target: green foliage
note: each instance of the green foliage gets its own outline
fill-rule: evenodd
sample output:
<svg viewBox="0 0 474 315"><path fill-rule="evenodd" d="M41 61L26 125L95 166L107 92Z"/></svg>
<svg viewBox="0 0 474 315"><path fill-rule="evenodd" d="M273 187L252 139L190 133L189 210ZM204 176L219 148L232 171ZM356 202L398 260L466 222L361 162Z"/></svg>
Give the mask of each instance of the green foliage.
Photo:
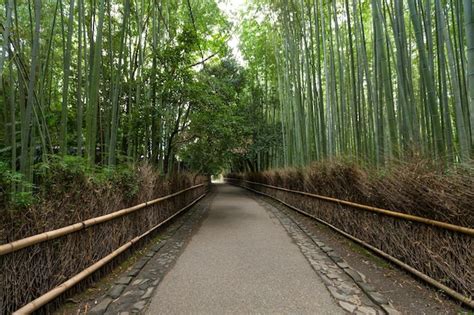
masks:
<svg viewBox="0 0 474 315"><path fill-rule="evenodd" d="M255 171L282 166L304 165L324 157L351 155L381 166L388 160L417 155L429 155L452 162L467 161L473 156L473 77L472 2L377 0L345 1L304 0L300 1L262 0L248 1L240 23L234 28L219 8L219 0L105 1L7 1L0 8L3 35L0 43L0 87L4 92L0 99L0 157L5 169L2 175L2 198L28 204L28 194L42 192L42 185L55 186L57 177L69 183L79 180L102 184L112 182L126 186L132 197L138 188L128 165L144 160L151 161L163 174L179 169L177 161L198 172L213 174L228 168ZM235 32L239 33L241 51L246 62L242 67L229 57L229 41Z"/></svg>
<svg viewBox="0 0 474 315"><path fill-rule="evenodd" d="M472 1L468 0L462 2L381 0L335 1L307 0L292 2L277 0L256 0L249 2L240 29L241 50L247 65L249 103L263 113L262 119L280 133L279 139L262 149L256 144L257 170L286 166L304 166L312 161L337 156L353 156L379 166L396 159L411 159L418 156L430 156L448 165L457 162L468 163L472 158L473 132L472 79L473 58L464 58L472 53ZM247 169L239 162L237 167Z"/></svg>
<svg viewBox="0 0 474 315"><path fill-rule="evenodd" d="M32 182L51 166L48 159L54 164L59 163L51 154L88 156L90 169L85 164L64 160L60 163L73 167L78 172L91 172L94 166L115 166L148 159L165 173L174 168L164 164L172 164L182 143L176 141L181 133L186 131L189 117L188 108L190 103L197 110L202 102L199 91L203 83L199 82L198 73L203 65L227 54L230 27L215 0L189 1L166 0L160 1L96 1L76 0L72 2L25 2L8 0L0 8L1 32L7 27L13 53L8 51L2 36L0 43L0 86L10 93L2 93L0 99L0 122L6 126L0 130L0 149L1 159L15 165L19 163L25 179ZM23 111L26 98L34 110L25 117ZM21 148L21 157L10 154L12 146ZM26 76L34 59L34 77ZM39 52L32 50L34 41L39 43Z"/></svg>
<svg viewBox="0 0 474 315"><path fill-rule="evenodd" d="M179 155L186 166L198 172L215 175L232 168L236 165L243 165L254 170L258 168L259 156L267 153L269 148L276 148L279 144L281 132L278 125L268 121L261 109L261 100L254 97L251 93L257 91L249 86L251 73L240 66L232 59L225 59L220 62L213 64L200 72L200 82L205 82L207 86L199 86L200 89L196 91L196 97L200 99L200 108L191 114L189 132L185 135L192 139L191 143L184 146Z"/></svg>
<svg viewBox="0 0 474 315"><path fill-rule="evenodd" d="M17 172L12 172L6 163L0 161L0 207L13 208L23 208L28 206L32 204L35 199L31 191L32 184L25 180L23 175ZM22 187L26 190L22 191L16 189Z"/></svg>
<svg viewBox="0 0 474 315"><path fill-rule="evenodd" d="M125 164L118 167L111 168L107 167L91 167L86 158L73 156L51 156L48 163L40 163L36 169L37 186L39 187L37 194L47 198L48 195L57 194L61 194L70 190L80 190L82 185L90 184L98 186L110 185L120 189L125 193L127 200L131 199L138 193L139 185L137 175L133 167Z"/></svg>
<svg viewBox="0 0 474 315"><path fill-rule="evenodd" d="M139 181L137 173L133 166L124 165L114 168L102 167L104 168L91 167L86 159L74 156L51 156L48 163L41 163L36 166L35 171L35 177L36 181L34 187L30 182L25 180L23 175L17 172L12 172L4 162L0 162L0 205L10 210L26 208L39 200L47 200L55 196L61 196L66 195L71 192L80 191L82 187L92 185L96 187L110 186L123 192L125 201L133 200L139 191Z"/></svg>
<svg viewBox="0 0 474 315"><path fill-rule="evenodd" d="M184 135L188 143L179 151L179 156L187 167L201 173L210 174L217 174L229 167L233 155L232 151L242 143L245 126L238 110L239 96L244 84L242 69L231 59L226 59L221 62L207 67L199 73L201 85L195 91L195 105L198 110L191 112L189 131Z"/></svg>

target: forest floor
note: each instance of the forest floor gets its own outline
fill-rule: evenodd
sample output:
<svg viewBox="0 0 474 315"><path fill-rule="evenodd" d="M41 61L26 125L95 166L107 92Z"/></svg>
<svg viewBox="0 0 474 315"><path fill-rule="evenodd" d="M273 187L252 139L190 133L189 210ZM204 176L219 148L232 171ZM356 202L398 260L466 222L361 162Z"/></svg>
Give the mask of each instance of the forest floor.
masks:
<svg viewBox="0 0 474 315"><path fill-rule="evenodd" d="M315 222L267 199L249 193L242 189L223 184L216 184L213 192L190 211L178 219L157 238L138 255L133 257L87 292L69 299L69 303L58 310L56 314L96 314L128 312L167 313L273 313L302 313L335 314L347 312L362 314L383 314L383 309L393 314L456 314L464 311L460 306L401 271ZM361 289L370 287L369 291Z"/></svg>

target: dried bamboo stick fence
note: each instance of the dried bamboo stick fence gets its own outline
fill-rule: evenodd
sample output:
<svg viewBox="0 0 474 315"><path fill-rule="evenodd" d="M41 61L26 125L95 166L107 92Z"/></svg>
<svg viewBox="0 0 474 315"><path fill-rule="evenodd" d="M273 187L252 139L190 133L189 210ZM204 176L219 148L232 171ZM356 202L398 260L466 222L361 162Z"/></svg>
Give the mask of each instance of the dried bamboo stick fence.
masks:
<svg viewBox="0 0 474 315"><path fill-rule="evenodd" d="M97 224L109 221L155 204L174 197L193 189L204 186L206 184L198 184L169 195L162 197L124 209L119 210L109 214L90 219L55 230L50 231L35 235L15 241L6 244L0 245L0 256L7 254L20 249L40 243L45 241L50 240L73 233Z"/></svg>
<svg viewBox="0 0 474 315"><path fill-rule="evenodd" d="M157 229L193 205L206 195L208 190L208 183L203 183L186 188L174 193L146 202L58 229L42 233L8 243L0 245L0 265L2 269L0 280L0 313L6 314L11 313L18 307L25 305L16 310L14 314L28 314L44 306L106 265ZM46 269L47 272L36 273L38 268ZM76 260L82 255L87 255L79 263ZM35 288L35 282L41 283L41 288ZM33 292L25 293L25 288L33 289ZM38 255L38 259L30 259ZM49 283L45 288L44 282ZM34 279L40 276L40 280ZM76 253L77 249L82 252Z"/></svg>
<svg viewBox="0 0 474 315"><path fill-rule="evenodd" d="M338 204L343 205L374 212L410 221L418 222L457 232L472 236L474 236L474 229L466 227L451 224L439 221L429 219L421 217L374 207L356 203L325 196L310 193L306 192L293 190L289 189L256 182L244 180L237 180L251 184L278 190L288 192L322 200ZM226 180L236 180L231 178L226 178Z"/></svg>
<svg viewBox="0 0 474 315"><path fill-rule="evenodd" d="M51 301L87 277L91 275L102 267L120 254L124 252L133 245L178 215L192 206L205 196L205 193L164 221L156 225L144 233L136 237L118 248L111 253L58 286L32 301L13 313L13 315L29 314Z"/></svg>
<svg viewBox="0 0 474 315"><path fill-rule="evenodd" d="M398 212L369 206L329 197L256 182L232 178L225 178L228 182L273 199L298 212L314 219L370 250L440 290L457 300L474 309L474 302L472 298L473 255L472 250L474 229ZM377 243L373 236L377 237L377 232L372 235L367 235L363 233L358 237L353 235L357 227L348 230L348 225L341 224L341 219L337 220L337 210L342 210L340 206L364 210L371 214L381 215L401 221L420 223L432 230L437 228L438 235L449 233L460 234L461 238L446 236L455 245L467 250L458 252L468 258L458 260L462 263L450 267L456 271L463 270L468 279L462 279L468 284L459 286L465 288L464 294L422 272L410 265L410 260L406 257L397 258L397 252L387 253L379 248L380 243L375 245L370 243ZM324 218L314 214L314 206L304 201L299 202L304 207L297 207L294 204L295 198L285 198L281 193L295 195L339 205L339 209L331 209L332 214ZM414 239L411 234L408 238L415 243L423 241ZM377 218L372 215L363 219L369 218L376 222ZM435 259L435 251L429 258ZM398 233L406 231L394 231L391 233ZM401 225L395 223L397 227L404 227ZM292 203L288 202L287 199L292 199ZM425 265L431 262L423 261ZM370 224L365 227L374 227ZM305 207L309 210L301 210ZM345 219L350 218L346 214ZM468 242L462 242L467 238ZM458 278L464 278L461 274ZM430 234L428 239L433 238ZM421 229L420 233L426 231ZM323 217L325 212L321 212ZM348 224L354 226L358 224ZM413 231L413 226L409 229ZM463 265L465 261L469 263ZM367 240L360 239L365 237ZM280 193L276 195L275 191Z"/></svg>

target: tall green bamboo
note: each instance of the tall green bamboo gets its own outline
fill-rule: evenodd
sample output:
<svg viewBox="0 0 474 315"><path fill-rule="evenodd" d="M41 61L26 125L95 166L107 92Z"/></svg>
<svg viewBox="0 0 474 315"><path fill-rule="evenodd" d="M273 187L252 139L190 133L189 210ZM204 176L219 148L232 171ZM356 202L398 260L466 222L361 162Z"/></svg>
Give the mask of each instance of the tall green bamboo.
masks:
<svg viewBox="0 0 474 315"><path fill-rule="evenodd" d="M97 127L97 121L99 106L99 87L100 71L102 64L101 52L102 48L102 35L105 7L104 0L99 0L98 5L98 21L94 29L95 33L95 39L93 42L93 53L91 58L92 60L90 67L90 74L89 97L87 107L86 131L87 155L90 164L94 166L96 157Z"/></svg>
<svg viewBox="0 0 474 315"><path fill-rule="evenodd" d="M116 162L116 154L117 150L116 145L117 145L119 110L119 96L121 88L121 79L123 71L123 62L126 37L127 30L128 26L128 21L130 13L130 0L125 0L125 6L123 20L120 38L120 44L118 60L118 67L115 73L113 84L112 105L112 112L110 132L110 141L108 155L108 162L109 166L115 166Z"/></svg>
<svg viewBox="0 0 474 315"><path fill-rule="evenodd" d="M35 149L35 143L33 134L36 127L32 118L35 99L34 90L36 82L36 70L39 60L39 43L40 33L41 11L41 0L34 0L34 30L32 34L31 65L29 70L26 107L22 115L21 122L21 144L20 167L20 172L24 175L26 179L30 180L32 179L31 151Z"/></svg>
<svg viewBox="0 0 474 315"><path fill-rule="evenodd" d="M472 156L472 90L469 86L472 81L472 1L454 2L408 0L347 0L343 2L315 0L262 0L254 9L265 13L275 29L268 32L267 38L275 38L274 50L277 57L274 65L267 64L264 68L275 67L274 85L280 89L273 96L279 101L279 118L281 125L281 154L285 165L300 165L325 156L353 155L382 166L386 161L424 155L450 163L470 160ZM245 57L248 61L257 56L259 49L267 49L254 43L247 36L245 45L255 45ZM268 86L256 79L251 84L257 89ZM253 71L262 71L252 62L248 62ZM269 153L274 154L276 148L268 148Z"/></svg>
<svg viewBox="0 0 474 315"><path fill-rule="evenodd" d="M467 83L469 95L469 114L470 136L471 147L474 147L474 23L473 4L471 0L463 0L464 8L464 12L465 30L467 46L466 48L467 52L467 59L466 76L468 83Z"/></svg>
<svg viewBox="0 0 474 315"><path fill-rule="evenodd" d="M67 41L65 49L63 76L62 104L61 119L60 151L64 156L67 152L67 141L68 107L69 85L70 69L72 49L73 26L74 10L74 0L70 0L69 13L68 24L67 37Z"/></svg>

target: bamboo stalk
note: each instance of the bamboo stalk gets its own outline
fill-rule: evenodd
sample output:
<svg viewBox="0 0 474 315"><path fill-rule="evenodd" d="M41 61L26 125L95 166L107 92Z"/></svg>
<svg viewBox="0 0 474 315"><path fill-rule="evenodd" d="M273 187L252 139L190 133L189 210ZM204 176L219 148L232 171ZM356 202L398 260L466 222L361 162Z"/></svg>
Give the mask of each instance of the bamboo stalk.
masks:
<svg viewBox="0 0 474 315"><path fill-rule="evenodd" d="M471 299L446 286L425 274L394 257L371 245L357 238L346 232L323 220L296 207L289 204L284 201L270 195L245 186L237 185L238 186L273 199L294 210L306 216L310 217L323 224L329 227L337 232L363 246L379 255L412 274L418 277L433 286L441 290L453 298L474 309L474 301Z"/></svg>
<svg viewBox="0 0 474 315"><path fill-rule="evenodd" d="M109 254L63 283L22 307L13 313L14 315L29 314L40 308L42 306L51 301L84 279L89 276L129 248L135 243L172 219L195 204L206 195L206 192L189 204L181 209L176 213L139 236L136 237L118 248ZM204 185L202 184L197 186Z"/></svg>
<svg viewBox="0 0 474 315"><path fill-rule="evenodd" d="M172 194L143 203L127 208L123 209L101 216L93 218L61 228L38 234L2 245L0 245L0 256L16 251L20 249L34 245L42 242L60 237L89 227L101 223L120 217L155 204L179 195L187 191L192 190L205 185L206 184L198 184Z"/></svg>
<svg viewBox="0 0 474 315"><path fill-rule="evenodd" d="M425 218L393 211L375 207L365 205L320 195L299 191L292 190L285 188L249 181L245 180L241 180L241 181L270 188L293 193L310 197L343 205L378 213L385 215L407 220L412 221L418 222L429 225L435 226L439 228L450 230L456 232L465 234L470 236L474 236L474 229L465 227ZM237 180L230 178L226 178L226 180Z"/></svg>

